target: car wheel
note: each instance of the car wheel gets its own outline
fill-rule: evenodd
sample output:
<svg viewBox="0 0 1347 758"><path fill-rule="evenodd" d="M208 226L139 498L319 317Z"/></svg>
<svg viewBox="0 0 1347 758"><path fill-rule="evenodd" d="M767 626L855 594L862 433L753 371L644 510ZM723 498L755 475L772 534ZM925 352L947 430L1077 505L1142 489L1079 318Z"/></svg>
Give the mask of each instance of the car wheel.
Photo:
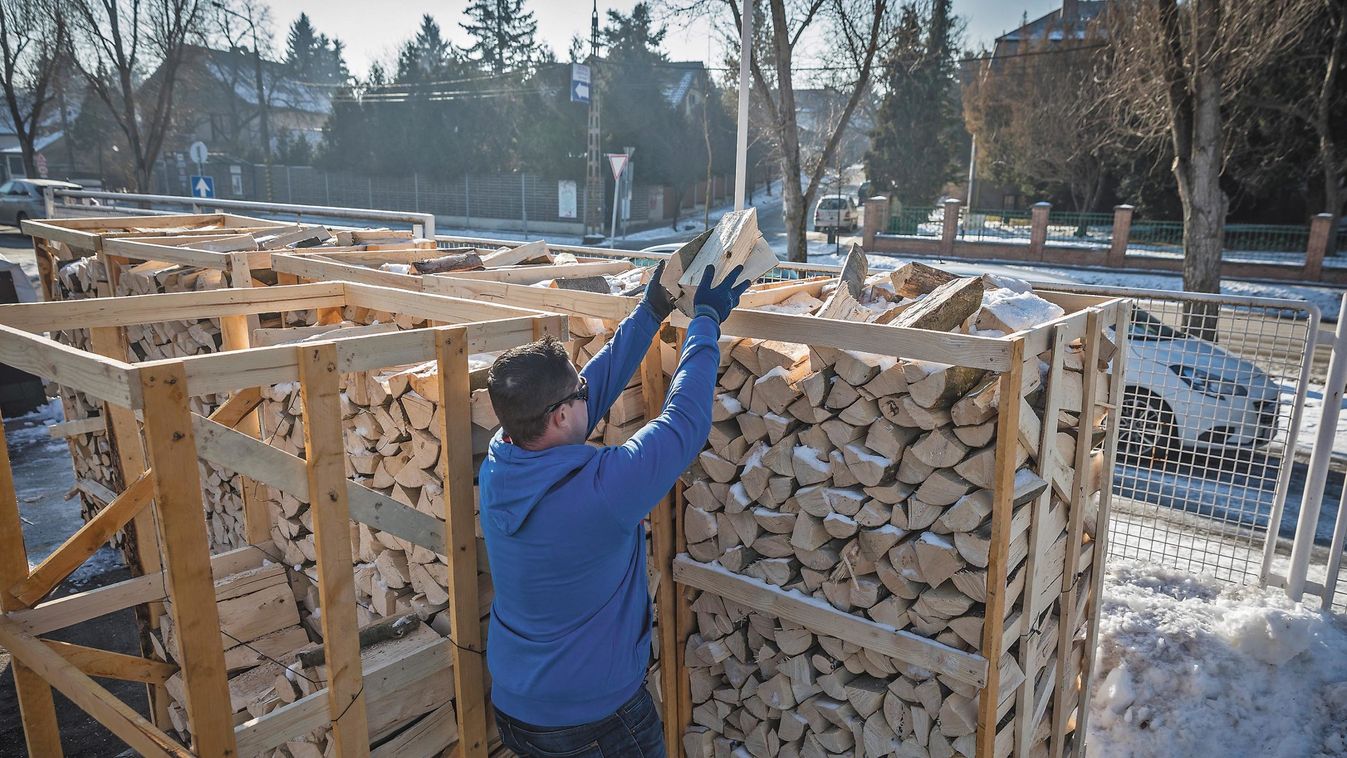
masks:
<svg viewBox="0 0 1347 758"><path fill-rule="evenodd" d="M1118 450L1126 456L1142 460L1163 458L1175 448L1174 417L1171 409L1163 400L1143 388L1129 387L1125 392L1123 406L1119 417Z"/></svg>
<svg viewBox="0 0 1347 758"><path fill-rule="evenodd" d="M24 212L19 212L16 214L14 226L17 227L21 227L22 222L29 218L28 214Z"/></svg>

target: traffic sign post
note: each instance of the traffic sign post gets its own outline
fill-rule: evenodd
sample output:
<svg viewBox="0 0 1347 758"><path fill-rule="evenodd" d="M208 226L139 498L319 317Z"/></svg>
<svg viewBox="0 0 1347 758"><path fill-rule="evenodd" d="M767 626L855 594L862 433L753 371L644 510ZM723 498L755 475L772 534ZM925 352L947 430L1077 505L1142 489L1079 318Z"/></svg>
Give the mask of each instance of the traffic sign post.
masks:
<svg viewBox="0 0 1347 758"><path fill-rule="evenodd" d="M589 65L576 63L572 67L570 87L570 102L589 103L591 94L591 71Z"/></svg>
<svg viewBox="0 0 1347 758"><path fill-rule="evenodd" d="M205 175L194 175L190 177L189 185L191 188L191 193L193 197L204 198L210 199L215 197L213 177Z"/></svg>
<svg viewBox="0 0 1347 758"><path fill-rule="evenodd" d="M630 157L624 153L617 154L606 154L615 181L611 224L609 241L612 248L614 242L618 207L620 200L621 177Z"/></svg>

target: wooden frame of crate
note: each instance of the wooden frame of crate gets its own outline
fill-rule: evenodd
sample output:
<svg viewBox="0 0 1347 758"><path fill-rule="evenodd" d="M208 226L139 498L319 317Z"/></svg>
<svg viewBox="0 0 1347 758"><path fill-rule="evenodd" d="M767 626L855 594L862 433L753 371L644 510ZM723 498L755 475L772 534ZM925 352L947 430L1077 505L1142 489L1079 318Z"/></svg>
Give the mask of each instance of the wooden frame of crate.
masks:
<svg viewBox="0 0 1347 758"><path fill-rule="evenodd" d="M488 726L477 594L472 465L469 445L441 445L446 473L443 521L346 479L338 394L341 374L433 360L439 365L444 440L465 438L470 418L468 354L520 345L546 334L566 336L565 317L530 310L350 283L337 282L0 307L0 360L102 400L112 432L137 449L124 451L141 470L126 490L30 572L7 453L0 463L0 644L11 653L29 754L51 756L62 754L51 691L54 686L143 756L254 755L272 749L291 737L331 723L338 756L368 755L367 708L397 701L400 688L416 677L445 676L457 699L458 740L463 754L486 755ZM197 459L216 463L313 503L328 687L237 727L232 722L212 572L230 574L275 559L264 539L231 553L210 557L204 527ZM448 557L452 636L377 670L362 672L352 591L351 520L365 523ZM410 313L437 326L395 332L241 350L135 364L58 344L41 333L75 327L110 330L166 318L246 319L257 313L348 306ZM44 640L40 635L114 611L171 599L193 742L191 753L168 736L157 711L152 724L90 679L91 674L161 686L177 668L162 661ZM125 582L44 602L43 598L117 530L141 513L151 515L164 562ZM291 455L233 428L258 406L263 386L298 381L306 415L306 459ZM190 412L188 396L231 391L232 397L207 418ZM249 532L266 535L267 510L248 509Z"/></svg>
<svg viewBox="0 0 1347 758"><path fill-rule="evenodd" d="M1130 302L1056 292L1044 288L1037 293L1068 311L1061 319L1003 337L976 336L740 310L723 325L727 335L818 345L873 357L900 357L974 369L1002 399L995 414L994 484L989 520L982 524L988 547L983 626L977 652L971 653L811 601L756 580L696 561L685 552L685 509L689 506L680 484L672 515L657 509L653 519L657 536L674 521L675 549L656 539L656 563L686 589L676 595L673 641L661 634L661 648L674 650L679 664L675 682L662 681L666 703L676 703L677 716L666 718L666 736L672 753L685 749L679 738L692 723L693 706L686 655L695 617L685 591L708 592L769 615L951 679L978 692L970 740L977 756L1080 754L1100 596L1099 580L1104 556L1123 360ZM634 298L460 279L452 276L417 277L303 255L284 255L272 264L305 280L350 279L550 309L575 315L617 319L630 312ZM1066 461L1056 452L1057 430L1026 403L1026 371L1037 372L1039 355L1047 356L1046 388L1039 395L1044 418L1063 400L1062 379L1068 361L1078 362L1083 376L1078 404L1091 410L1085 430L1070 430L1089 439ZM820 294L824 282L816 279L772 284L746 296L745 306L770 303L802 290ZM1026 451L1025 468L1048 484L1025 503L1015 502L1019 447ZM656 602L662 630L668 630L667 602ZM1088 501L1098 493L1096 514L1087 514ZM1026 614L1023 598L1033 598Z"/></svg>
<svg viewBox="0 0 1347 758"><path fill-rule="evenodd" d="M155 238L179 240L195 239L206 240L240 233L284 226L284 223L230 214L185 214L142 216L26 220L21 224L22 231L32 237L39 270L41 286L46 301L53 302L57 252L53 248L53 243L68 247L75 257L102 256L105 241L124 238Z"/></svg>

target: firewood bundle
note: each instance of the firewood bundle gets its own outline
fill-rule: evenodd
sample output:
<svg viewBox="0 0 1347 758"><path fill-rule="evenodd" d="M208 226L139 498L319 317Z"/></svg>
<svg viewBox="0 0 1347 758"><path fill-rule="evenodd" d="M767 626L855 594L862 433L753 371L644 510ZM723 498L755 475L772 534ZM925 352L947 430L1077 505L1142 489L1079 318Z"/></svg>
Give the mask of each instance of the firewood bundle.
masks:
<svg viewBox="0 0 1347 758"><path fill-rule="evenodd" d="M689 557L756 580L773 592L788 593L973 654L983 649L997 487L1010 485L1012 502L1004 595L1016 599L1029 581L1035 595L1007 604L1006 630L1035 618L1038 669L1055 651L1057 610L1048 613L1061 590L1068 545L1077 445L1097 446L1099 415L1082 403L1086 381L1096 381L1099 403L1107 396L1106 354L1097 366L1084 366L1081 340L1066 345L1053 381L1052 417L1045 419L1052 351L1026 358L1018 434L1006 440L999 428L1001 374L980 369L810 345L748 339L725 341L707 448L684 476L686 504L681 523ZM742 743L751 755L888 754L900 742L922 746L911 755L971 755L978 689L744 609L704 592L688 654L703 732L690 733L689 754L716 755ZM816 293L801 290L766 309L996 337L1029 328L1063 315L1061 308L1037 296L1022 282L982 277L959 278L916 264L872 278L852 260L838 282ZM1092 453L1083 486L1084 546L1074 552L1079 566L1089 566L1092 499L1099 486L1104 454ZM1024 650L1008 645L1000 664L1002 695L1024 682ZM1014 477L997 482L997 456L1013 456ZM1045 421L1052 421L1055 434L1042 435ZM1048 456L1038 442L1052 440Z"/></svg>
<svg viewBox="0 0 1347 758"><path fill-rule="evenodd" d="M228 680L229 704L237 723L258 718L327 687L326 657L318 620L317 593L310 577L274 563L218 579L215 585ZM452 699L440 675L416 678L394 698L370 701L367 706L373 744L382 743L374 755L397 755L404 747L419 755L431 755L449 746L457 738ZM367 673L443 639L443 634L412 612L381 619L360 615L361 668ZM335 754L330 727L324 726L306 733L289 735L283 746L265 753L270 758L314 758ZM185 743L191 740L181 671L166 680L171 721ZM162 617L160 631L151 637L157 653L168 662L181 663L176 633L170 612ZM431 718L424 729L406 729L409 725Z"/></svg>
<svg viewBox="0 0 1347 758"><path fill-rule="evenodd" d="M954 678L939 675L831 636L758 612L704 591L691 604L698 617L698 629L687 641L685 659L691 684L693 726L683 736L684 751L689 758L711 758L722 755L751 755L757 758L842 755L865 756L929 756L936 758L975 754L978 689Z"/></svg>

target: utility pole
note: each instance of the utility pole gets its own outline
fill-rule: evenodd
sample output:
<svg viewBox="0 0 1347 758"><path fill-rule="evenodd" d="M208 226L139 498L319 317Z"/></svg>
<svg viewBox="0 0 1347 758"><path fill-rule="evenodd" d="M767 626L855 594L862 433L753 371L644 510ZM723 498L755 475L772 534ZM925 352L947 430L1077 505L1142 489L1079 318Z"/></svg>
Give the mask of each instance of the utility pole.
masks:
<svg viewBox="0 0 1347 758"><path fill-rule="evenodd" d="M591 53L588 61L591 68L591 89L588 109L585 211L584 232L586 236L603 234L603 213L604 185L601 170L600 82L597 66L599 49L599 17L597 9L597 0L594 0L591 21Z"/></svg>

